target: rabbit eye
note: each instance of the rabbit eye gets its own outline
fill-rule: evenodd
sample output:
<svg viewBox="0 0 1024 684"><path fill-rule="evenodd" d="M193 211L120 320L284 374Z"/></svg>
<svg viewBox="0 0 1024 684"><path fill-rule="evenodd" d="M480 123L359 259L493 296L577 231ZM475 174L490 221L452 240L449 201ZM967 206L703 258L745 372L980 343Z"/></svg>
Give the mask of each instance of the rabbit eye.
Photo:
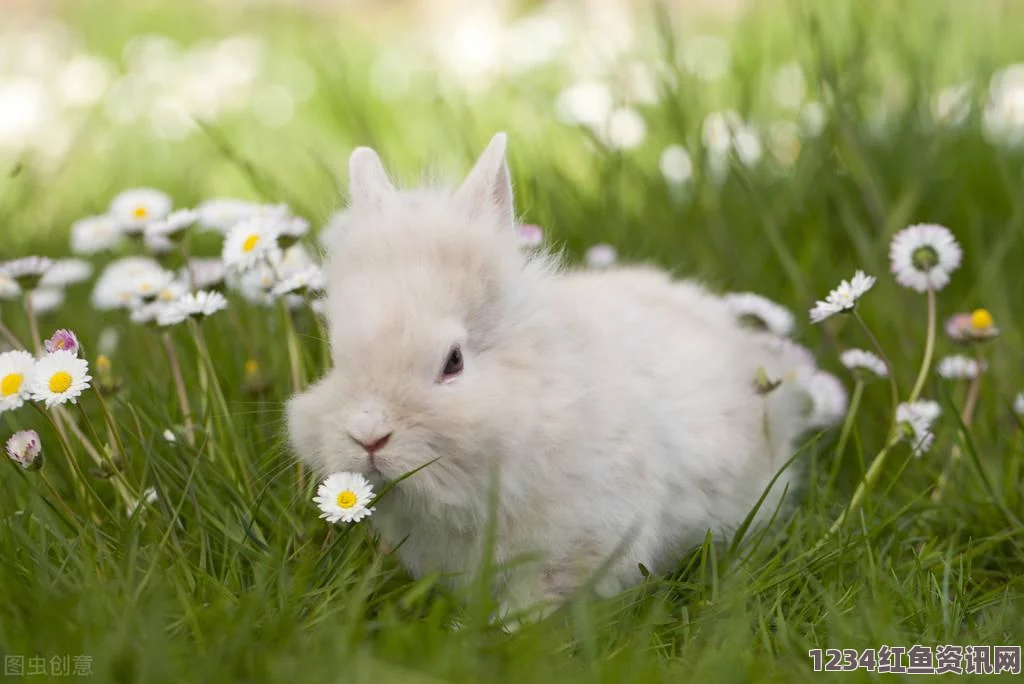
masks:
<svg viewBox="0 0 1024 684"><path fill-rule="evenodd" d="M455 376L462 372L463 368L463 356L459 346L454 346L449 353L444 367L442 373L442 379L447 379Z"/></svg>

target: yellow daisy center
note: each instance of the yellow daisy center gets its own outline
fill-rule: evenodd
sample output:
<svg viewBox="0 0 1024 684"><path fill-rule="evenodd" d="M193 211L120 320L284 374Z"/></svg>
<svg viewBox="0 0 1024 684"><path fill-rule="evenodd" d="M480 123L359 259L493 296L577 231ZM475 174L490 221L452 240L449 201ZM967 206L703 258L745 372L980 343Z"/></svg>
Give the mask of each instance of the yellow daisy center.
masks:
<svg viewBox="0 0 1024 684"><path fill-rule="evenodd" d="M252 251L257 245L260 239L260 235L253 234L248 236L245 240L242 245L242 250L247 253Z"/></svg>
<svg viewBox="0 0 1024 684"><path fill-rule="evenodd" d="M58 371L51 376L48 386L51 392L58 394L66 392L70 387L72 383L72 377L67 371Z"/></svg>
<svg viewBox="0 0 1024 684"><path fill-rule="evenodd" d="M246 374L251 375L258 373L260 369L259 363L255 359L251 359L246 362L244 368Z"/></svg>
<svg viewBox="0 0 1024 684"><path fill-rule="evenodd" d="M985 309L978 309L971 313L971 326L976 329L986 329L991 327L994 323L993 317L989 311Z"/></svg>
<svg viewBox="0 0 1024 684"><path fill-rule="evenodd" d="M139 286L139 291L145 293L150 291L153 287L152 283L146 281L142 281Z"/></svg>
<svg viewBox="0 0 1024 684"><path fill-rule="evenodd" d="M23 375L19 373L11 373L0 379L0 396L7 397L18 393L23 381Z"/></svg>
<svg viewBox="0 0 1024 684"><path fill-rule="evenodd" d="M133 211L133 217L140 219L144 218L148 215L148 211L146 207L142 206L137 206Z"/></svg>
<svg viewBox="0 0 1024 684"><path fill-rule="evenodd" d="M337 497L336 503L340 508L347 509L351 508L357 504L357 498L355 493L350 490L344 490Z"/></svg>

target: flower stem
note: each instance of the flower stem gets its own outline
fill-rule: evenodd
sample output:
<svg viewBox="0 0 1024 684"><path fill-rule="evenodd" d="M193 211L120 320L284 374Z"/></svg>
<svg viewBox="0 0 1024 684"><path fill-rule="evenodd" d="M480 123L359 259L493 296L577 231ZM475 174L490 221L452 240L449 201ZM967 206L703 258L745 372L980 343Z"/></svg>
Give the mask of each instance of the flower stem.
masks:
<svg viewBox="0 0 1024 684"><path fill-rule="evenodd" d="M898 404L898 389L893 366L891 361L873 332L856 310L853 311L854 317L864 331L875 350L882 359L886 366L890 391L891 411L891 416L888 434L891 440L896 427L895 420L896 409Z"/></svg>
<svg viewBox="0 0 1024 684"><path fill-rule="evenodd" d="M94 498L109 516L110 511L103 502L100 496L87 480L79 465L63 430L56 419L46 410L34 402L32 405L37 409L53 429L64 452L70 469L80 495L87 506L94 523L98 525L102 524L102 519L97 514L93 505ZM91 498L87 496L87 492L93 496Z"/></svg>
<svg viewBox="0 0 1024 684"><path fill-rule="evenodd" d="M852 426L862 398L864 387L864 380L857 378L852 395L849 408L841 430L840 435L835 451L836 469L842 457L844 452L852 430ZM835 470L833 470L833 474L831 479L834 478Z"/></svg>
<svg viewBox="0 0 1024 684"><path fill-rule="evenodd" d="M41 354L43 349L41 338L39 333L38 324L31 298L30 293L26 292L23 298L26 316L29 324L31 338L34 346L34 350L37 355Z"/></svg>
<svg viewBox="0 0 1024 684"><path fill-rule="evenodd" d="M25 347L13 332L0 320L0 336L2 336L13 349L24 349Z"/></svg>
<svg viewBox="0 0 1024 684"><path fill-rule="evenodd" d="M976 358L978 365L978 373L972 378L961 414L961 420L966 431L971 425L979 397L982 378L982 372L984 365L984 358L981 345L976 345ZM940 475L935 488L931 496L932 502L938 502L942 497L949 480L949 475L957 466L961 457L961 450L958 444L954 444L951 450L949 464Z"/></svg>
<svg viewBox="0 0 1024 684"><path fill-rule="evenodd" d="M279 304L286 331L287 345L293 392L297 393L301 391L303 385L300 366L301 360L299 347L295 329L285 298L281 296ZM304 470L300 461L296 460L295 466L296 470L297 489L300 497L304 496L306 486Z"/></svg>
<svg viewBox="0 0 1024 684"><path fill-rule="evenodd" d="M183 416L187 440L190 446L195 446L195 439L193 419L179 360L172 340L169 333L163 332L160 337L170 364L179 404Z"/></svg>
<svg viewBox="0 0 1024 684"><path fill-rule="evenodd" d="M925 353L918 376L907 402L913 402L917 400L922 392L929 373L934 352L936 332L936 296L934 290L929 289L927 293L928 311L928 328L926 342Z"/></svg>

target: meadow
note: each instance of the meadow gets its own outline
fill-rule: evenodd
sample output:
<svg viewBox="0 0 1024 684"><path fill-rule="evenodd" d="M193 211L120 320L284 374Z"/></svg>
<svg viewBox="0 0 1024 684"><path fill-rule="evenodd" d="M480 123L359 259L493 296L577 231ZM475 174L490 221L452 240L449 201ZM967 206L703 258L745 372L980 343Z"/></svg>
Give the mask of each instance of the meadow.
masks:
<svg viewBox="0 0 1024 684"><path fill-rule="evenodd" d="M41 343L59 329L73 330L79 348L65 364L73 382L86 362L90 379L75 402L0 399L0 440L35 429L44 461L4 462L0 485L0 642L5 668L24 666L26 680L61 681L80 667L101 682L211 681L494 682L816 681L810 649L1024 645L1024 327L1014 317L1024 310L1024 51L1019 35L1024 8L1000 2L761 2L727 18L642 8L629 15L581 16L531 2L505 24L477 15L432 33L391 11L364 17L293 6L93 1L57 3L48 17L12 14L0 43L0 262L34 256L74 260L39 286L0 265L0 353L20 349L45 358ZM727 548L708 543L614 601L581 596L551 618L509 633L489 621L492 606L483 582L467 603L432 578L410 579L364 524L330 525L318 518L311 475L297 467L285 441L283 401L323 373L328 357L314 284L324 231L344 206L345 162L355 145L372 145L405 185L433 175L459 177L496 131L507 131L518 213L575 266L605 268L610 260L654 263L725 292L756 292L793 312L792 336L844 387L839 424L811 435L795 461L805 485L793 514ZM892 238L914 223L947 226L962 254L947 278L915 289L891 270ZM240 216L285 219L293 232L276 241L303 247L278 271L218 266ZM812 324L810 310L859 269L878 280L840 312ZM226 302L159 317L160 303L194 288L206 271ZM880 355L887 380L844 366L842 352L860 348ZM152 259L138 270L105 271L126 256ZM913 400L934 402L926 419L896 405ZM184 226L146 232L173 208ZM907 252L915 268L943 254ZM863 667L841 675L851 680L881 677Z"/></svg>

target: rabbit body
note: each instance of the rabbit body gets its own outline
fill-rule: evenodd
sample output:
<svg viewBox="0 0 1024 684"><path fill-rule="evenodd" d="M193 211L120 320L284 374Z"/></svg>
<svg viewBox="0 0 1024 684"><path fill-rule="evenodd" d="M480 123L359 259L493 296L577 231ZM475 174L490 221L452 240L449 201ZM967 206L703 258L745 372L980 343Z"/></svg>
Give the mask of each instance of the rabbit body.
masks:
<svg viewBox="0 0 1024 684"><path fill-rule="evenodd" d="M328 263L327 313L334 368L311 388L288 401L289 433L297 455L320 472L360 471L379 487L431 461L426 467L399 483L379 502L370 522L413 576L442 572L455 586L471 580L489 542L495 563L505 567L496 588L504 613L558 603L591 578L599 595L611 595L643 579L638 563L655 572L669 570L710 531L717 540L729 540L790 456L809 426L810 396L800 378L813 371L813 362L799 348L741 326L720 298L694 282L676 281L660 270L644 266L573 272L545 252L527 253L517 247L503 136L497 136L461 188L397 192L372 152L358 149L350 160L351 215ZM761 525L792 492L795 478L789 468L774 482L754 521ZM767 394L755 390L760 369L783 384Z"/></svg>

